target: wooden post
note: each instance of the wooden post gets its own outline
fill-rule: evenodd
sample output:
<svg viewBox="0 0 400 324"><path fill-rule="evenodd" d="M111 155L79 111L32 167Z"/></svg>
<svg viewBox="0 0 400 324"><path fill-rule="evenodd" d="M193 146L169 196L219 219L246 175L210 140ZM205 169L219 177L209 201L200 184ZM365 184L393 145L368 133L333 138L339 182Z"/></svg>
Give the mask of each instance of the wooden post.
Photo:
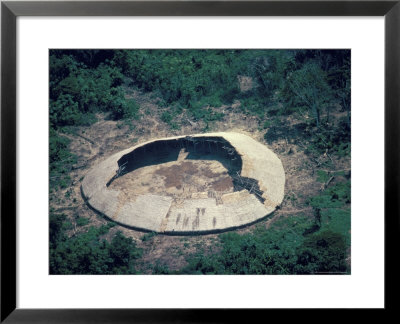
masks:
<svg viewBox="0 0 400 324"><path fill-rule="evenodd" d="M251 193L253 189L254 185L254 182L250 190L249 189L249 193Z"/></svg>

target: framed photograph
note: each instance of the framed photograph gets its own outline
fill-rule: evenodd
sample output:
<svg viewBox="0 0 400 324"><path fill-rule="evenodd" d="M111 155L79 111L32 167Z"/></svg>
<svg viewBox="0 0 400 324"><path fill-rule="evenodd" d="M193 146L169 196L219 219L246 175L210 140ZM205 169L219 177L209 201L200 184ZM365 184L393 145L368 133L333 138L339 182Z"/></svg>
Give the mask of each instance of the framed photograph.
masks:
<svg viewBox="0 0 400 324"><path fill-rule="evenodd" d="M399 34L399 1L123 1L72 1L3 1L1 7L1 160L1 322L118 322L225 321L239 312L274 309L353 308L393 309L394 300L390 297L397 281L390 263L398 235L398 210Z"/></svg>

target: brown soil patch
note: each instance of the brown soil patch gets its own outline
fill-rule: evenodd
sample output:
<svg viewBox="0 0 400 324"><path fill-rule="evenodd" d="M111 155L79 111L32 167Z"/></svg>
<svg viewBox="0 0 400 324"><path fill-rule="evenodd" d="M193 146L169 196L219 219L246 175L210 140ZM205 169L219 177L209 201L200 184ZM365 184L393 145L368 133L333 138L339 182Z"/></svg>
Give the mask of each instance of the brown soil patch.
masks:
<svg viewBox="0 0 400 324"><path fill-rule="evenodd" d="M212 188L216 191L226 191L232 189L233 189L233 183L232 178L228 177L224 177L226 178L222 178L212 183Z"/></svg>
<svg viewBox="0 0 400 324"><path fill-rule="evenodd" d="M195 164L191 162L186 161L177 165L177 164L167 167L161 167L154 173L164 176L165 185L167 188L174 187L178 189L182 188L182 183L186 175L192 175L197 173L198 169Z"/></svg>
<svg viewBox="0 0 400 324"><path fill-rule="evenodd" d="M255 85L255 84L253 81L252 77L246 76L238 76L238 80L239 86L241 92L245 92L253 89Z"/></svg>
<svg viewBox="0 0 400 324"><path fill-rule="evenodd" d="M211 168L205 167L202 171L203 175L207 177L208 178L215 178L221 175L219 174L221 173L217 173L211 172L213 171L209 169Z"/></svg>
<svg viewBox="0 0 400 324"><path fill-rule="evenodd" d="M110 184L109 188L119 190L121 194L122 203L128 200L134 200L137 195L149 193L171 196L177 199L184 199L191 198L193 194L207 192L216 192L218 197L222 193L234 192L233 182L226 169L220 162L213 160L180 160L158 165L153 165L140 168L126 174L116 179Z"/></svg>

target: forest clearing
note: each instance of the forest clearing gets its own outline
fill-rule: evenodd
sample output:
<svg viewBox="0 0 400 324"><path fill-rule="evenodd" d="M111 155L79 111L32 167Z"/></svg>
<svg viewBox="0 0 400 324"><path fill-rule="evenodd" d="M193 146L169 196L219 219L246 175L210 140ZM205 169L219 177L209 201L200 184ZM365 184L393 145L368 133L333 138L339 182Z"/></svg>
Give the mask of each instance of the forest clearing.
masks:
<svg viewBox="0 0 400 324"><path fill-rule="evenodd" d="M351 274L351 119L350 96L350 51L346 50L50 50L50 171L49 180L50 274L336 274ZM223 232L199 235L171 235L131 228L112 221L88 205L82 192L82 183L89 170L116 153L152 140L217 132L240 133L268 147L282 161L285 177L283 200L271 214L247 226ZM203 174L212 176L197 179L196 186L213 177L212 187L227 193L235 189L221 166L211 163L200 165L194 160L180 165L179 170L170 165L158 169L158 181L167 181L172 195L176 193L185 176L176 178L177 171L190 175L202 170ZM135 190L158 190L156 179L137 168L137 174L122 184L118 178L109 186Z"/></svg>

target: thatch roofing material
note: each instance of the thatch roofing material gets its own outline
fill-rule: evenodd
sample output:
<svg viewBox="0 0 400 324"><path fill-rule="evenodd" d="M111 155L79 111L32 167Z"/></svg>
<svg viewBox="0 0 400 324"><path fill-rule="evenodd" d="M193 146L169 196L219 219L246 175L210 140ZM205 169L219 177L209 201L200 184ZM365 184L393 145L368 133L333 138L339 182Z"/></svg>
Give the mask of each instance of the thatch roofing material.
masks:
<svg viewBox="0 0 400 324"><path fill-rule="evenodd" d="M153 195L150 194L146 195L139 195L135 201L127 201L120 210L118 214L115 215L114 219L118 222L133 227L154 231L158 231L170 208L173 199L170 197Z"/></svg>
<svg viewBox="0 0 400 324"><path fill-rule="evenodd" d="M194 199L186 200L182 207L178 207L173 209L168 218L168 224L166 228L166 232L189 232L193 231L204 232L209 232L238 227L253 222L269 213L272 209L269 210L259 202L255 196L250 194L244 190L242 195L237 195L238 199L232 200L227 203L217 205L215 199L211 198L203 199Z"/></svg>
<svg viewBox="0 0 400 324"><path fill-rule="evenodd" d="M284 194L285 175L281 161L275 154L264 145L243 134L233 133L216 133L212 134L202 134L201 136L207 135L210 136L222 134L224 138L230 142L241 156L243 163L241 174L241 176L258 180L260 189L264 192L263 196L266 200L268 205L275 208L277 206L282 202Z"/></svg>
<svg viewBox="0 0 400 324"><path fill-rule="evenodd" d="M82 191L88 202L93 208L115 221L128 226L157 232L172 233L205 233L238 227L255 221L271 213L282 202L284 195L285 176L282 164L278 157L264 145L245 135L236 133L210 133L193 135L192 138L205 137L220 137L228 141L236 150L242 160L241 176L257 180L264 199L264 204L253 194L246 190L224 194L221 198L222 203L217 204L216 198L210 198L205 194L193 195L191 199L187 199L181 204L175 204L172 197L150 194L139 195L132 199L128 199L119 191L109 189L106 185L118 170L118 160L123 156L153 141L141 144L120 152L103 161L87 174L82 183ZM182 136L163 139L168 140L183 138Z"/></svg>

